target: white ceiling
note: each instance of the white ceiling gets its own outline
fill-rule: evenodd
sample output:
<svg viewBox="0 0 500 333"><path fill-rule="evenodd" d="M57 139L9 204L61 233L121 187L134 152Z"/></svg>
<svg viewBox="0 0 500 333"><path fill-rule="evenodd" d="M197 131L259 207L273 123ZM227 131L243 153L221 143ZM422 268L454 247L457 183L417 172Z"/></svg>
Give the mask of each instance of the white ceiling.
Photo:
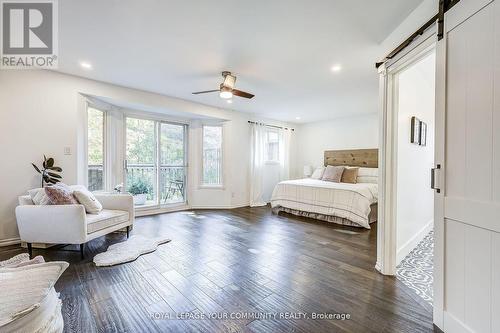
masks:
<svg viewBox="0 0 500 333"><path fill-rule="evenodd" d="M125 86L163 94L218 107L233 109L284 121L307 122L337 117L376 112L378 95L378 77L374 65L380 52L380 44L422 0L313 0L261 0L249 1L227 0L209 1L205 0L173 1L148 0L144 1L122 0L59 0L59 71ZM236 88L256 94L252 100L234 98L233 104L228 104L216 94L192 95L193 91L217 89L221 81L221 70L229 70L238 76ZM93 70L84 70L78 65L82 60L92 64ZM336 74L330 71L331 65L341 64L342 70Z"/></svg>

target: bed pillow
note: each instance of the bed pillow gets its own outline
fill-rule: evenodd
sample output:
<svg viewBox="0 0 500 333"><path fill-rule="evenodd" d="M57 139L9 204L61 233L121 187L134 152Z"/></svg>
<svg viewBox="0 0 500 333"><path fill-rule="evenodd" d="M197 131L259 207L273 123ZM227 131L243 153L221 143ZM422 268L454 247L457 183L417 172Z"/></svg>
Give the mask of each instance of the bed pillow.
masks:
<svg viewBox="0 0 500 333"><path fill-rule="evenodd" d="M345 167L343 166L327 166L323 173L322 180L327 181L335 182L339 183L341 180Z"/></svg>
<svg viewBox="0 0 500 333"><path fill-rule="evenodd" d="M31 199L35 205L50 205L51 203L49 198L46 194L44 188L35 188L37 189L28 190L28 193Z"/></svg>
<svg viewBox="0 0 500 333"><path fill-rule="evenodd" d="M343 170L341 181L343 183L353 183L353 184L357 183L357 179L359 168L357 167L349 167Z"/></svg>
<svg viewBox="0 0 500 333"><path fill-rule="evenodd" d="M325 168L326 167L317 167L314 171L311 176L312 179L316 179L318 180L322 179Z"/></svg>
<svg viewBox="0 0 500 333"><path fill-rule="evenodd" d="M369 183L378 184L378 168L370 168L360 167L358 172L357 179L357 183Z"/></svg>
<svg viewBox="0 0 500 333"><path fill-rule="evenodd" d="M50 200L51 204L56 205L79 204L73 195L72 189L68 186L62 183L58 183L51 186L45 187L45 192Z"/></svg>
<svg viewBox="0 0 500 333"><path fill-rule="evenodd" d="M87 213L92 214L99 214L100 211L102 211L103 207L101 203L97 200L93 194L85 188L84 187L78 189L73 192L74 197L78 200L78 202L84 206Z"/></svg>

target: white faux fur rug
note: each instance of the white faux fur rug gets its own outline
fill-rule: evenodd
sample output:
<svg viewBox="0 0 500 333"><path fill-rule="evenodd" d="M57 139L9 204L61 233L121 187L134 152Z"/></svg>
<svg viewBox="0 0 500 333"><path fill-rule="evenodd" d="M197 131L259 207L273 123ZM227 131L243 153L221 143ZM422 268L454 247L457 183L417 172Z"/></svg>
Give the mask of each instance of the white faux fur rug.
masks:
<svg viewBox="0 0 500 333"><path fill-rule="evenodd" d="M155 238L151 238L139 235L133 235L126 241L109 246L106 252L100 253L95 256L93 260L96 266L111 266L136 260L141 255L155 251L160 244L170 242L170 239L163 237Z"/></svg>

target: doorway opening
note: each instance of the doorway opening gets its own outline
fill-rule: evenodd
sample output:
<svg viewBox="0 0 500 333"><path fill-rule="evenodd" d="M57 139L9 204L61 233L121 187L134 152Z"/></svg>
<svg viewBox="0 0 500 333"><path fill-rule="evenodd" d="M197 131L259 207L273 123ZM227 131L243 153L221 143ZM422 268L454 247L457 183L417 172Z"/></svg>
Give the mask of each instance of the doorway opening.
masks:
<svg viewBox="0 0 500 333"><path fill-rule="evenodd" d="M435 193L431 187L431 176L436 154L435 144L436 96L436 50L437 42L435 25L395 58L391 59L379 67L380 81L381 111L379 115L380 127L379 172L379 203L377 243L377 268L382 274L395 276L417 294L416 298L425 306L431 306L433 297L433 229Z"/></svg>
<svg viewBox="0 0 500 333"><path fill-rule="evenodd" d="M436 57L435 49L431 48L410 61L410 63L394 72L394 87L393 102L395 114L395 133L397 137L395 147L396 157L395 180L396 191L395 195L396 259L396 277L427 302L432 305L433 295L433 256L434 192L431 187L431 170L434 165L435 146L434 141Z"/></svg>

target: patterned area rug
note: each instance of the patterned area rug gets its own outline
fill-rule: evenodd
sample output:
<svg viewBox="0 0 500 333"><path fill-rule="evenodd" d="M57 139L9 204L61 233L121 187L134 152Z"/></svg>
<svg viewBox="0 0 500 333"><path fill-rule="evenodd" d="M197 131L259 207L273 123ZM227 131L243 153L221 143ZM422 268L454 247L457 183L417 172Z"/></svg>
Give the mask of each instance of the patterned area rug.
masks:
<svg viewBox="0 0 500 333"><path fill-rule="evenodd" d="M431 231L417 246L409 255L405 257L397 268L396 273L397 278L431 305L433 301L433 259L434 237L433 231Z"/></svg>
<svg viewBox="0 0 500 333"><path fill-rule="evenodd" d="M155 251L160 244L170 242L170 239L163 237L155 238L151 238L139 235L133 235L126 241L109 246L106 252L100 253L95 256L93 260L96 266L111 266L136 260L141 255Z"/></svg>

